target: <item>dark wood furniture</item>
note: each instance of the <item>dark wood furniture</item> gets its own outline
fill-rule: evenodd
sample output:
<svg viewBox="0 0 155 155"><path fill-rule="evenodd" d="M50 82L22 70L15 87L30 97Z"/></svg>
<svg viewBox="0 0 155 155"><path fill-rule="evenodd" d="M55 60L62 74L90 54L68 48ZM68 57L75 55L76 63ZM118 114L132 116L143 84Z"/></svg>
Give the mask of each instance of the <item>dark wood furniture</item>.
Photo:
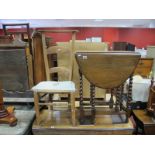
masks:
<svg viewBox="0 0 155 155"><path fill-rule="evenodd" d="M17 124L17 120L13 113L14 112L14 108L12 107L8 107L7 110L4 106L3 99L2 89L0 85L0 124L9 124L11 126L15 126Z"/></svg>
<svg viewBox="0 0 155 155"><path fill-rule="evenodd" d="M140 55L134 53L122 52L77 52L76 55L76 59L79 66L80 80L80 107L81 111L80 120L81 124L94 124L95 112L95 87L97 87L105 89L110 89L111 91L111 97L109 105L110 110L111 109L115 109L114 111L119 114L124 110L126 113L126 119L121 122L127 122L128 120L129 109L128 109L132 99L132 76L140 58ZM85 111L83 107L83 74L90 83L90 95L91 113L89 116L85 115ZM129 77L129 86L127 99L126 106L123 105L124 83ZM114 102L113 98L114 94L116 97L116 101ZM110 111L113 112L113 110Z"/></svg>
<svg viewBox="0 0 155 155"><path fill-rule="evenodd" d="M135 51L135 45L127 42L113 42L113 50L116 51Z"/></svg>
<svg viewBox="0 0 155 155"><path fill-rule="evenodd" d="M133 110L133 113L132 114L136 123L136 132L134 133L139 134L154 135L155 133L155 119L153 117L149 116L146 110Z"/></svg>
<svg viewBox="0 0 155 155"><path fill-rule="evenodd" d="M12 40L10 41L12 42L8 43L2 41L0 45L0 73L1 71L0 77L0 81L2 81L3 85L3 93L5 98L9 98L9 103L12 99L16 98L24 100L30 98L32 98L32 93L33 92L29 91L33 85L33 76L32 61L32 57L29 50L26 45L27 44L17 38Z"/></svg>
<svg viewBox="0 0 155 155"><path fill-rule="evenodd" d="M3 36L3 40L0 41L0 47L3 51L7 50L14 51L9 53L11 54L7 54L11 56L12 53L16 53L14 52L17 51L17 55L19 62L21 58L23 61L23 63L25 62L23 56L22 58L20 57L23 50L24 52L26 63L25 67L27 68L27 71L24 73L28 72L28 84L30 88L33 86L33 67L32 48L32 44L30 34L30 28L29 23L12 23L8 24L2 24L3 29L5 36L5 40ZM20 28L18 27L22 28L21 30L19 29L13 30L9 28L14 27ZM26 40L25 38L25 34L27 38ZM14 59L16 60L16 58L11 58ZM16 67L19 68L19 65ZM7 40L6 42L6 38L8 38ZM18 55L19 55L20 55L19 58ZM3 57L5 58L4 55ZM25 79L26 81L26 76ZM20 54L20 50L21 52ZM18 63L18 61L16 62ZM9 90L11 90L10 88ZM18 91L20 91L19 89ZM4 84L5 86L5 83Z"/></svg>
<svg viewBox="0 0 155 155"><path fill-rule="evenodd" d="M135 70L134 75L140 75L145 78L149 76L151 71L152 71L153 62L153 58L141 58Z"/></svg>
<svg viewBox="0 0 155 155"><path fill-rule="evenodd" d="M30 88L29 83L29 79L27 65L26 55L26 51L25 46L9 46L9 45L4 46L0 45L0 80L2 81L3 85L3 89L13 91L25 91L29 89Z"/></svg>
<svg viewBox="0 0 155 155"><path fill-rule="evenodd" d="M21 34L24 39L24 34L27 34L29 47L31 55L32 55L32 45L30 35L30 28L29 23L17 23L19 24L13 23L9 23L11 24L2 24L2 25L4 32L5 35L20 34ZM18 32L14 31L16 32L10 31L6 28L8 27L12 27L11 26L17 27L22 26L22 29L24 25L26 27L26 31L22 31L24 30Z"/></svg>

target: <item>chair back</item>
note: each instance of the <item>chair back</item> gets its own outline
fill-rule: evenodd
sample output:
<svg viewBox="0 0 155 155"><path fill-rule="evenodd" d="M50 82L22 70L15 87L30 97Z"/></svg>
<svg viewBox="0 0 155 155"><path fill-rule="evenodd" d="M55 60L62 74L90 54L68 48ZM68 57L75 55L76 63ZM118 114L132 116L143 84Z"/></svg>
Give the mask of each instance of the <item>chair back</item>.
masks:
<svg viewBox="0 0 155 155"><path fill-rule="evenodd" d="M51 75L55 73L57 73L58 77L58 81L71 81L72 79L72 75L73 61L73 57L71 49L65 47L59 46L52 46L48 48L46 46L44 33L42 38L43 40L43 51L45 66L46 76L48 81L52 80L51 79ZM50 62L51 62L51 55L56 55L57 57L57 66L55 67L52 66ZM63 64L59 61L64 61L63 66L60 65ZM63 57L66 58L68 59L66 60L64 60Z"/></svg>

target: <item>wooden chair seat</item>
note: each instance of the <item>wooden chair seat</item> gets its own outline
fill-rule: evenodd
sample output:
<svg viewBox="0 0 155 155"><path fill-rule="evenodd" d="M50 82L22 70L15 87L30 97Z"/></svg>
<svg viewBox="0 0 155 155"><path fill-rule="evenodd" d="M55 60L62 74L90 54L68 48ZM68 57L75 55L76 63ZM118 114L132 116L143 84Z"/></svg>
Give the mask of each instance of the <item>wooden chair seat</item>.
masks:
<svg viewBox="0 0 155 155"><path fill-rule="evenodd" d="M71 117L72 125L75 126L75 99L74 95L75 91L75 84L71 81L43 81L36 85L37 86L32 87L32 91L34 92L34 99L36 115L37 120L37 124L40 125L41 120L40 119L40 114L39 105L45 105L52 106L53 102L54 101L46 101L46 103L40 103L40 94L63 94L61 93L69 94L70 96L70 100L69 100L71 107ZM49 107L49 112L51 110Z"/></svg>
<svg viewBox="0 0 155 155"><path fill-rule="evenodd" d="M71 81L45 81L41 82L32 88L32 89L34 92L51 93L64 93L62 92L66 93L75 92L75 84Z"/></svg>

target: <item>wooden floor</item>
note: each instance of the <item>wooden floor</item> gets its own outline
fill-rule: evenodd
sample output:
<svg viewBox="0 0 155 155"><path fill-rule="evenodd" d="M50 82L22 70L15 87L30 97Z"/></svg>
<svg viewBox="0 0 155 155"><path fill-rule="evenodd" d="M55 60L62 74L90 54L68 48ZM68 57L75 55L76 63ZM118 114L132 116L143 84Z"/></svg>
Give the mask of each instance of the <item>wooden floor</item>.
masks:
<svg viewBox="0 0 155 155"><path fill-rule="evenodd" d="M53 111L50 116L48 113L48 110L44 109L46 110L42 110L41 115L41 122L39 126L35 123L37 122L35 120L32 128L33 134L42 135L107 135L105 134L111 135L115 134L116 135L124 135L128 134L128 135L132 134L133 130L133 126L130 120L129 121L128 123L122 123L122 121L125 117L122 115L103 115L102 110L98 109L96 115L95 121L95 125L80 125L78 119L77 120L77 126L73 127L71 124L70 116L70 112L67 110L65 110Z"/></svg>

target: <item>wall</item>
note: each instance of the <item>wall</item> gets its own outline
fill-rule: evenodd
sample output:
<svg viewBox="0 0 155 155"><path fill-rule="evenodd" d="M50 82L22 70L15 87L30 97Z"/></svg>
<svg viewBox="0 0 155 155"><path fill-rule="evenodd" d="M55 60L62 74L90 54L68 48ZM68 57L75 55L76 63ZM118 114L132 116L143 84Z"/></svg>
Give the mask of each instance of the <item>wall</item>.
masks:
<svg viewBox="0 0 155 155"><path fill-rule="evenodd" d="M87 27L82 28L76 27L78 28L61 28L64 29L75 29L80 31L77 34L77 35L76 39L79 40L85 40L86 38L95 37L101 37L103 42L109 42L110 44L114 41L118 41L119 39L119 32L117 28L99 28L95 27L91 28ZM64 42L62 41L69 41L71 39L71 35L70 34L60 33L62 34L58 33L57 34L53 33L46 33L46 35L52 37L54 42L60 41ZM48 29L49 31L50 29L53 30L56 28L49 28ZM47 29L48 28L45 28L41 28L41 30ZM60 29L59 27L58 29Z"/></svg>
<svg viewBox="0 0 155 155"><path fill-rule="evenodd" d="M112 43L112 42L119 41L119 29L117 28L105 28L104 31L104 41L111 43L110 44L111 47Z"/></svg>
<svg viewBox="0 0 155 155"><path fill-rule="evenodd" d="M109 42L110 46L112 45L112 42L117 41L122 41L129 42L136 45L137 48L141 48L145 47L145 48L149 45L155 45L155 29L143 28L94 28L96 27L92 28L84 27L86 28L64 28L67 29L75 29L79 30L79 33L77 33L77 40L85 40L86 38L93 37L101 37L103 42ZM59 41L69 41L71 37L70 36L69 34L52 34L48 33L47 35L52 37L54 42ZM51 29L53 28L48 28ZM42 29L44 29L43 27Z"/></svg>
<svg viewBox="0 0 155 155"><path fill-rule="evenodd" d="M1 28L0 30L0 35L4 34L3 33L3 30Z"/></svg>
<svg viewBox="0 0 155 155"><path fill-rule="evenodd" d="M155 29L141 28L142 29L138 28L131 28L133 29L129 28L122 28L120 29L119 30L119 40L122 41L126 41L134 44L139 48L147 47L149 45L155 45Z"/></svg>
<svg viewBox="0 0 155 155"><path fill-rule="evenodd" d="M86 38L93 37L101 37L103 42L109 42L110 46L112 45L112 42L117 41L124 41L132 43L136 45L136 47L141 48L145 47L145 48L149 45L155 45L155 29L141 28L99 28L95 27L91 28L87 27L77 27L73 28L39 28L43 30L46 29L68 29L74 29L79 30L79 33L77 33L77 40L85 40ZM53 42L61 41L63 42L68 41L71 39L71 35L66 33L46 33L46 35L53 38ZM2 30L0 30L0 34L2 34Z"/></svg>
<svg viewBox="0 0 155 155"><path fill-rule="evenodd" d="M58 29L63 29L67 30L65 29L74 30L79 30L79 33L78 31L76 39L79 40L85 40L86 38L93 37L101 37L103 42L104 40L104 29L102 28L85 28L73 27L75 28L56 28ZM47 36L51 36L54 40L53 40L54 42L61 41L69 41L71 38L71 34L65 33L46 33ZM55 28L48 28L49 29L47 30L52 30L57 29ZM48 29L46 28L40 28L41 30Z"/></svg>

